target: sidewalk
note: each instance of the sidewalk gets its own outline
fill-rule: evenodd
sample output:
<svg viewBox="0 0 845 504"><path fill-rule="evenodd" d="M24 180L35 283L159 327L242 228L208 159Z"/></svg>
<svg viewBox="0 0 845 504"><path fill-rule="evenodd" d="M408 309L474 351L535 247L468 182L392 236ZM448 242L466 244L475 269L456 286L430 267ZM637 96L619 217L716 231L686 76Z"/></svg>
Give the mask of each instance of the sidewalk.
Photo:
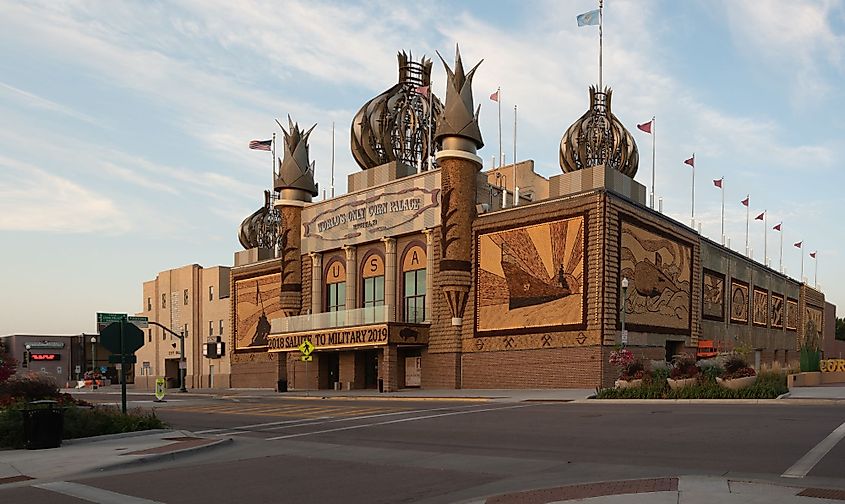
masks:
<svg viewBox="0 0 845 504"><path fill-rule="evenodd" d="M815 399L838 400L845 400L845 385L839 384L831 385L804 387L794 387L790 389L787 399Z"/></svg>
<svg viewBox="0 0 845 504"><path fill-rule="evenodd" d="M90 474L103 470L130 466L190 454L231 442L231 438L199 437L187 431L161 430L153 430L69 440L64 440L60 448L36 450L0 450L0 489L5 488L14 483L36 479L51 479L80 474Z"/></svg>
<svg viewBox="0 0 845 504"><path fill-rule="evenodd" d="M688 504L708 502L725 503L809 504L835 503L841 504L845 498L845 491L835 489L809 488L798 480L781 484L726 479L717 477L695 476L676 477L618 481L571 485L512 493L469 501L473 504L543 504L565 503L576 501L582 504L665 504Z"/></svg>

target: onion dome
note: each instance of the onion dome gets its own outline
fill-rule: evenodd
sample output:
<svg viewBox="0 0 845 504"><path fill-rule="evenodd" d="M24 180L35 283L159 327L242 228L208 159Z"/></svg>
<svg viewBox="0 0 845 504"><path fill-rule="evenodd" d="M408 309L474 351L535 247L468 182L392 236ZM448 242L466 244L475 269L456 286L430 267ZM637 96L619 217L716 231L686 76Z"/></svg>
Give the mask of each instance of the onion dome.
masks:
<svg viewBox="0 0 845 504"><path fill-rule="evenodd" d="M277 231L280 220L280 215L278 210L271 205L270 196L270 191L264 191L265 201L264 206L260 208L249 216L241 223L238 233L238 238L242 246L247 250L256 247L262 247L275 249L278 239L278 235Z"/></svg>
<svg viewBox="0 0 845 504"><path fill-rule="evenodd" d="M314 179L314 163L309 161L308 137L313 130L316 124L305 132L288 116L289 130L282 128L284 135L284 152L283 159L279 160L279 170L275 177L274 190L279 191L287 189L299 190L312 196L318 196L318 189ZM306 196L308 202L311 199Z"/></svg>
<svg viewBox="0 0 845 504"><path fill-rule="evenodd" d="M477 63L467 74L464 70L459 50L457 46L454 72L438 53L447 73L447 84L446 105L439 116L436 128L436 139L440 142L444 137L457 136L471 140L479 150L484 145L478 123L478 116L480 109L480 105L474 110L472 90L472 79L476 70L481 63Z"/></svg>
<svg viewBox="0 0 845 504"><path fill-rule="evenodd" d="M604 92L598 91L596 87L590 86L590 109L568 128L560 142L560 165L564 173L601 165L615 169L632 178L637 172L639 160L637 146L631 134L611 112L611 102L612 90L606 87Z"/></svg>
<svg viewBox="0 0 845 504"><path fill-rule="evenodd" d="M403 52L398 53L399 82L363 105L353 118L351 129L351 146L353 157L360 167L365 170L394 161L414 166L426 159L433 150L429 147L430 132L442 107L436 96L428 96L432 92L430 77L432 62L424 57L418 62L412 61L412 54Z"/></svg>

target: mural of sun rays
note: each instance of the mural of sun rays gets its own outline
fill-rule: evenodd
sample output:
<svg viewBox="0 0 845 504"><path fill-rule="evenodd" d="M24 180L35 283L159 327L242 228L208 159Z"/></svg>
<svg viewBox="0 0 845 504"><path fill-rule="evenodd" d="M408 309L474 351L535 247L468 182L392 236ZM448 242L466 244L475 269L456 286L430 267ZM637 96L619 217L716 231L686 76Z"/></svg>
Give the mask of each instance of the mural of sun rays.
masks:
<svg viewBox="0 0 845 504"><path fill-rule="evenodd" d="M478 332L579 325L583 324L584 290L585 241L584 216L482 234L478 237L477 292L476 328Z"/></svg>

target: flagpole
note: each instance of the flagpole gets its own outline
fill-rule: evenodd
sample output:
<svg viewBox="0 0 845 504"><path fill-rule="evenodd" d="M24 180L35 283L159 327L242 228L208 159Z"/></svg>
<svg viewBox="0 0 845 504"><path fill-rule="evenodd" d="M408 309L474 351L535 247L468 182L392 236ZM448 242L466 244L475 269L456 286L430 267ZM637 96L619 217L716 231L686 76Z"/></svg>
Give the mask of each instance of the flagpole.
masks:
<svg viewBox="0 0 845 504"><path fill-rule="evenodd" d="M517 161L517 105L514 105L514 127L513 134L514 132L513 147L513 175L514 187L513 206L518 206L519 202L519 189L517 183L517 171L516 167Z"/></svg>
<svg viewBox="0 0 845 504"><path fill-rule="evenodd" d="M599 31L599 81L599 92L603 92L602 83L602 69L603 61L602 63L603 30L603 0L599 0L599 12L600 16Z"/></svg>
<svg viewBox="0 0 845 504"><path fill-rule="evenodd" d="M433 170L434 149L433 140L433 131L434 127L433 118L433 88L430 79L428 92L429 94L429 128L428 163L428 169L429 171Z"/></svg>
<svg viewBox="0 0 845 504"><path fill-rule="evenodd" d="M815 288L818 289L817 277L818 269L818 262L817 258L818 252L816 252L814 258L813 256L814 262L814 280Z"/></svg>
<svg viewBox="0 0 845 504"><path fill-rule="evenodd" d="M721 242L723 246L725 244L724 221L724 214L725 198L724 181L724 177L722 177L722 181L720 187L722 195L721 222Z"/></svg>
<svg viewBox="0 0 845 504"><path fill-rule="evenodd" d="M695 153L693 153L692 160L693 160L692 165L692 188L691 192L692 196L691 217L691 227L695 228L694 211L694 190L695 168Z"/></svg>
<svg viewBox="0 0 845 504"><path fill-rule="evenodd" d="M276 160L275 162L276 156L275 152L276 144L276 134L274 131L271 142L272 149L271 172L273 176L272 181L271 188L275 188L276 169L275 164L276 166Z"/></svg>
<svg viewBox="0 0 845 504"><path fill-rule="evenodd" d="M764 210L763 217L764 215L764 265L768 267L767 244L767 210Z"/></svg>
<svg viewBox="0 0 845 504"><path fill-rule="evenodd" d="M783 235L782 222L781 222L779 231L780 235L780 248L779 265L780 273L783 274Z"/></svg>
<svg viewBox="0 0 845 504"><path fill-rule="evenodd" d="M651 208L654 209L655 191L655 146L656 138L655 140L656 132L656 116L653 116L652 121L651 129L652 139L652 177L651 200Z"/></svg>
<svg viewBox="0 0 845 504"><path fill-rule="evenodd" d="M747 258L749 255L749 229L750 207L750 193L746 199L749 202L746 206L747 213L746 226L745 249Z"/></svg>
<svg viewBox="0 0 845 504"><path fill-rule="evenodd" d="M799 246L801 257L801 270L800 278L799 280L801 284L804 284L803 274L804 272L804 266L803 245L803 239L800 243L800 248Z"/></svg>
<svg viewBox="0 0 845 504"><path fill-rule="evenodd" d="M501 94L501 89L502 88L498 87L496 97L497 95L498 115L498 129L499 151L499 167L503 166L502 136L501 115L501 103L502 99Z"/></svg>
<svg viewBox="0 0 845 504"><path fill-rule="evenodd" d="M330 185L331 192L331 196L333 199L335 195L334 188L334 184L335 162L335 123L333 120L332 125L332 142L331 165L331 187Z"/></svg>

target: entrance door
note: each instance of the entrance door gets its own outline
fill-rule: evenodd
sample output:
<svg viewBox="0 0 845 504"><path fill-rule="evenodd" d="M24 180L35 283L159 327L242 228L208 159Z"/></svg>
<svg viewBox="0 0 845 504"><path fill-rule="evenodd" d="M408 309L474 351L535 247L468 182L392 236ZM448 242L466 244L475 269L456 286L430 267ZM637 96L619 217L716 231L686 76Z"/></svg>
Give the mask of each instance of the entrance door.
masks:
<svg viewBox="0 0 845 504"><path fill-rule="evenodd" d="M378 381L378 350L374 351L367 351L363 352L364 356L364 388L376 388Z"/></svg>
<svg viewBox="0 0 845 504"><path fill-rule="evenodd" d="M179 363L178 359L165 359L165 373L166 387L170 388L174 388L179 387Z"/></svg>
<svg viewBox="0 0 845 504"><path fill-rule="evenodd" d="M339 372L339 352L333 352L326 354L328 378L328 388L333 389L338 389L338 385L340 381Z"/></svg>

